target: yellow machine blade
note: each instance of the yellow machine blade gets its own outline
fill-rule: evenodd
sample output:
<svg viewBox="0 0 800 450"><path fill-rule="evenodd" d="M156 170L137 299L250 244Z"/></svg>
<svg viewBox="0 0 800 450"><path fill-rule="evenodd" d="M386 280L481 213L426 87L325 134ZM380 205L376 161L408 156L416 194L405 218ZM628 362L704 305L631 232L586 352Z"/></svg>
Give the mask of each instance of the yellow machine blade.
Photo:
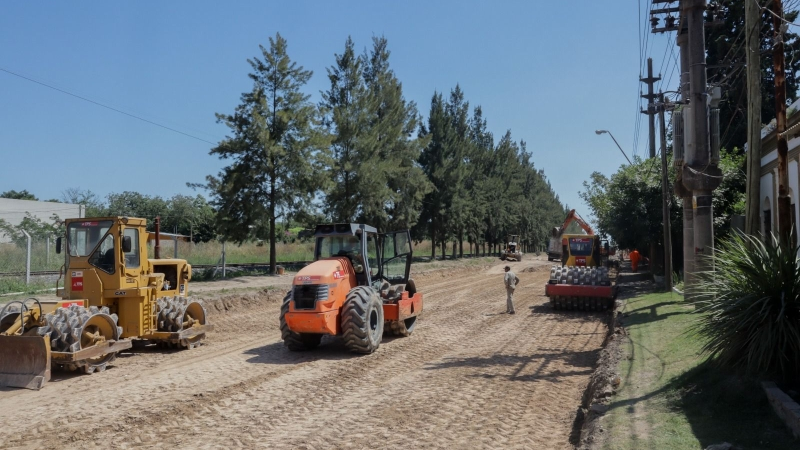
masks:
<svg viewBox="0 0 800 450"><path fill-rule="evenodd" d="M31 336L0 336L0 387L17 387L37 390L42 388L46 382L50 380L51 374L50 342L49 337Z"/></svg>

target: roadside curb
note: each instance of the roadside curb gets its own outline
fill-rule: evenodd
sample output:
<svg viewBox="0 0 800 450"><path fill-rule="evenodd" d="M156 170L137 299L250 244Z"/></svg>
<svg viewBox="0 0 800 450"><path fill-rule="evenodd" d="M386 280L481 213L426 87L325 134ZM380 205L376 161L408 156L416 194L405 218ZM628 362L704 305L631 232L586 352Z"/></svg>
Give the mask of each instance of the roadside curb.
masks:
<svg viewBox="0 0 800 450"><path fill-rule="evenodd" d="M795 438L800 438L800 405L785 393L773 382L764 381L761 385L767 396L768 400L776 414L780 417L792 432Z"/></svg>

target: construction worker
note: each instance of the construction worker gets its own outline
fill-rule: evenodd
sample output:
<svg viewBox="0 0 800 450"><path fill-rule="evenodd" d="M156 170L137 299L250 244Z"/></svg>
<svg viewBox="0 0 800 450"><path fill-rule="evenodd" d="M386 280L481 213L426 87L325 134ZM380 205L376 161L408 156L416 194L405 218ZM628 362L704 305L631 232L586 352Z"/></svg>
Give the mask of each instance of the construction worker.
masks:
<svg viewBox="0 0 800 450"><path fill-rule="evenodd" d="M507 314L515 314L515 311L513 303L513 296L516 286L520 280L514 273L510 271L510 266L505 266L504 271L505 269L504 283L506 288L507 294Z"/></svg>
<svg viewBox="0 0 800 450"><path fill-rule="evenodd" d="M638 270L638 266L641 256L636 248L632 251L629 256L631 263L631 267L633 272L637 272Z"/></svg>

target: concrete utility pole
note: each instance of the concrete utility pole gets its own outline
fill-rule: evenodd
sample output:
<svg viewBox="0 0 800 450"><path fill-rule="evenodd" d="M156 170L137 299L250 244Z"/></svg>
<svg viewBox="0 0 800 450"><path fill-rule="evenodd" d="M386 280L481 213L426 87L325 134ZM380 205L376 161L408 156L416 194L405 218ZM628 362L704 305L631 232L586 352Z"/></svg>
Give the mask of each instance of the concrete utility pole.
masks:
<svg viewBox="0 0 800 450"><path fill-rule="evenodd" d="M791 203L788 193L789 184L788 177L788 143L785 135L786 127L786 102L785 69L783 34L783 13L782 0L772 0L770 7L773 17L774 44L773 49L773 63L775 90L776 120L777 151L778 159L778 228L781 244L791 244Z"/></svg>
<svg viewBox="0 0 800 450"><path fill-rule="evenodd" d="M708 105L709 98L707 86L705 44L704 15L707 5L705 0L682 0L682 12L687 22L688 32L689 88L689 117L685 122L685 131L691 145L687 145L685 161L682 170L683 185L692 192L694 244L694 265L693 269L695 273L714 270L710 258L713 254L714 243L713 224L712 193L721 183L721 171L711 157Z"/></svg>
<svg viewBox="0 0 800 450"><path fill-rule="evenodd" d="M672 245L671 240L670 217L669 199L670 195L669 186L667 164L667 146L665 116L666 103L664 95L660 92L659 97L659 108L658 106L659 115L661 150L662 190L662 209L664 253L664 282L666 291L671 291L672 287Z"/></svg>
<svg viewBox="0 0 800 450"><path fill-rule="evenodd" d="M761 12L757 3L753 1L745 1L745 17L747 96L748 125L747 134L747 160L746 215L745 232L749 235L757 234L760 229L760 209L761 131L761 124L760 47Z"/></svg>
<svg viewBox="0 0 800 450"><path fill-rule="evenodd" d="M647 78L640 78L640 81L646 83L648 86L648 94L640 96L648 100L648 106L647 110L642 110L641 112L648 115L649 127L649 158L654 158L656 153L655 134L655 116L656 112L654 108L655 100L657 96L654 92L654 83L660 80L660 77L653 77L652 62L652 58L648 58L647 65L648 74Z"/></svg>
<svg viewBox="0 0 800 450"><path fill-rule="evenodd" d="M690 286L693 286L694 280L694 212L691 191L684 186L682 170L689 144L689 140L686 135L687 130L685 126L688 118L690 109L688 105L685 105L679 118L681 130L681 152L680 159L676 158L675 163L678 167L674 191L682 200L683 218L683 240L682 244L685 296L686 300L692 300ZM688 25L686 20L681 20L681 25L677 31L676 43L680 51L680 85L681 99L684 103L689 97L689 63L688 40ZM685 0L681 0L681 7L684 6Z"/></svg>

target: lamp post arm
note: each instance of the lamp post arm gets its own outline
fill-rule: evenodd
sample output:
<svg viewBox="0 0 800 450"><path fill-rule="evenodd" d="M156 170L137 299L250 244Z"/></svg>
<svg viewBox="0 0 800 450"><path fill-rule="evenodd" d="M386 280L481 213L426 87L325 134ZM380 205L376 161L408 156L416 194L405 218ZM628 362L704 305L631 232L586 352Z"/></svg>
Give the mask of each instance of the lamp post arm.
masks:
<svg viewBox="0 0 800 450"><path fill-rule="evenodd" d="M620 145L614 137L612 133L609 130L608 133L612 138L612 139L615 143L626 159L629 163L629 165L633 165L631 161L625 153L623 149L622 149Z"/></svg>

